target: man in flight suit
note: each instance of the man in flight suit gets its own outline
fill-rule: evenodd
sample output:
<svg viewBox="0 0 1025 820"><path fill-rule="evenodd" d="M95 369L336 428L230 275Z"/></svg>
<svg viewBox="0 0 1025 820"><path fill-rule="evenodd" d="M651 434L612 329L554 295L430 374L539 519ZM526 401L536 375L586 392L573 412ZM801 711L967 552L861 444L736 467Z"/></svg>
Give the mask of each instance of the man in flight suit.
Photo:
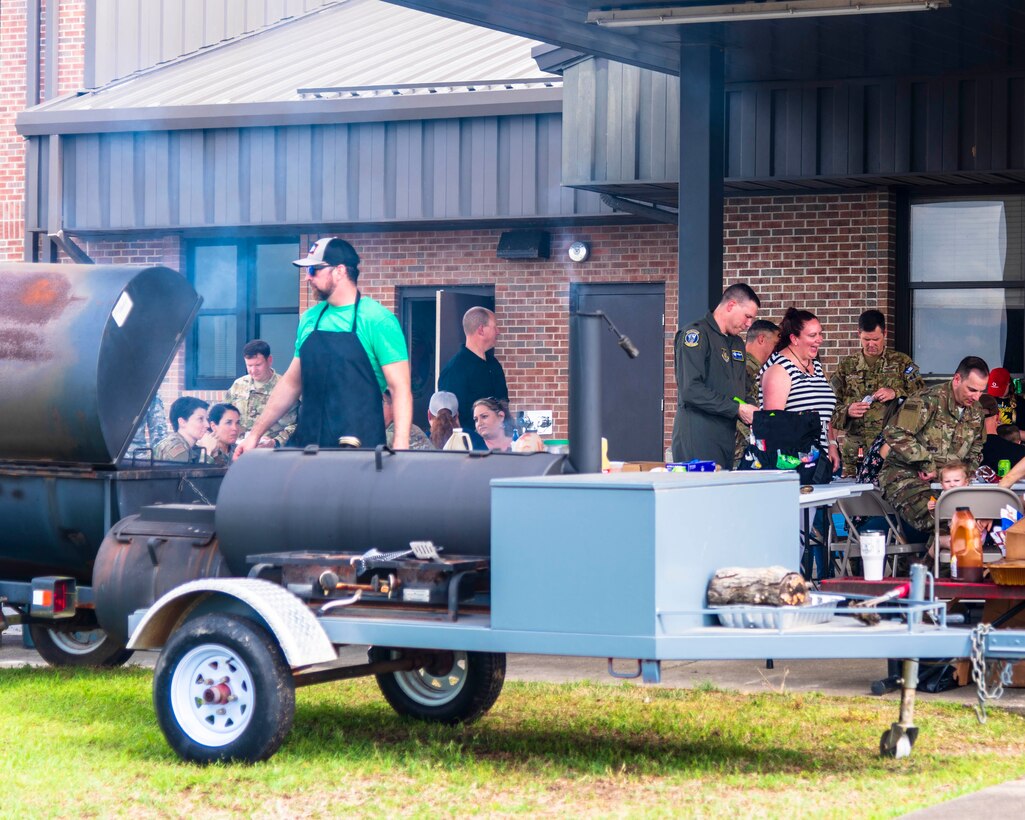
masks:
<svg viewBox="0 0 1025 820"><path fill-rule="evenodd" d="M882 424L889 404L897 398L910 396L926 387L917 365L905 354L886 347L886 328L884 315L878 310L871 309L863 312L858 322L861 351L844 358L829 381L838 399L832 422L834 428L846 431L840 448L845 476L855 475L859 447L866 454L882 429Z"/></svg>
<svg viewBox="0 0 1025 820"><path fill-rule="evenodd" d="M879 475L879 484L885 497L911 526L926 534L933 529L933 514L928 508L928 500L936 493L930 488L940 466L949 461L963 461L968 467L970 476L980 464L985 439L984 422L986 412L978 400L987 389L989 368L981 358L970 356L961 361L951 381L924 390L907 399L895 419L884 429L883 436L890 448Z"/></svg>
<svg viewBox="0 0 1025 820"><path fill-rule="evenodd" d="M740 334L745 334L756 317L760 302L754 291L746 284L740 283L726 289L717 307L710 313L677 332L674 342L678 401L672 436L673 461L712 460L725 469L732 469L734 461L734 443L737 418L750 425L757 406L742 400L746 393L745 343Z"/></svg>

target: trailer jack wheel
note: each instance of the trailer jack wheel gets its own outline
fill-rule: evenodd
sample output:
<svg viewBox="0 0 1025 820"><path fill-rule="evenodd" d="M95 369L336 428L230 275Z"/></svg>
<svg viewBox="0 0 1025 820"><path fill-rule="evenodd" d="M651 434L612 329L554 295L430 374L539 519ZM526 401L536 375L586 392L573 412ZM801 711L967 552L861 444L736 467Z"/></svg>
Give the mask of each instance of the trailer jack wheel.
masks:
<svg viewBox="0 0 1025 820"><path fill-rule="evenodd" d="M901 759L910 757L912 749L918 736L918 727L905 727L895 722L890 729L882 734L880 742L880 756Z"/></svg>
<svg viewBox="0 0 1025 820"><path fill-rule="evenodd" d="M454 651L440 651L432 654L430 661L418 669L378 674L376 679L384 697L398 714L420 720L454 725L474 721L488 710L497 700L504 682L506 659L504 654ZM371 663L402 658L406 650L383 647L371 647L368 656ZM422 650L416 650L418 654L424 654Z"/></svg>
<svg viewBox="0 0 1025 820"><path fill-rule="evenodd" d="M212 613L187 622L173 633L160 655L154 674L153 690L154 704L160 726L170 746L183 760L204 764L221 761L256 762L271 757L289 733L294 716L295 698L293 677L278 645L263 627L246 618Z"/></svg>

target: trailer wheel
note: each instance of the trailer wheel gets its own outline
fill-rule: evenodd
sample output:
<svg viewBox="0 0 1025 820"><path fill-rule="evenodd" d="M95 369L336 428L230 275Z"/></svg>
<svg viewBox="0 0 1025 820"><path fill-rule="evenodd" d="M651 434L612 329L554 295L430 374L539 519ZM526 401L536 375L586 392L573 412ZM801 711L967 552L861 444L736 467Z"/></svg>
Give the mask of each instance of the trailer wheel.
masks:
<svg viewBox="0 0 1025 820"><path fill-rule="evenodd" d="M183 760L204 764L219 761L257 762L273 755L289 732L294 718L295 698L293 677L278 645L263 627L248 619L212 613L187 622L171 635L156 664L153 687L154 704L160 726L168 743Z"/></svg>
<svg viewBox="0 0 1025 820"><path fill-rule="evenodd" d="M506 657L500 653L448 651L435 653L433 663L415 670L395 672L376 675L378 685L387 701L398 714L421 720L452 725L474 721L491 708L501 692L505 677ZM400 658L404 650L372 646L368 653L370 663Z"/></svg>
<svg viewBox="0 0 1025 820"><path fill-rule="evenodd" d="M120 667L132 656L133 652L117 642L101 629L95 626L72 622L58 627L36 624L29 625L30 636L39 655L49 664L56 667Z"/></svg>

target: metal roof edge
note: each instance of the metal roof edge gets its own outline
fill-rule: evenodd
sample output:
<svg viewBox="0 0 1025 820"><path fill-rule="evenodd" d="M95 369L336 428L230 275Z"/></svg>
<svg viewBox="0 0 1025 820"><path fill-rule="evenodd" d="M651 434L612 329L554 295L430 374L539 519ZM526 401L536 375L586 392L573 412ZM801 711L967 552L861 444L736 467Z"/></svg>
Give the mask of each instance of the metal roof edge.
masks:
<svg viewBox="0 0 1025 820"><path fill-rule="evenodd" d="M188 226L155 226L92 228L65 226L64 231L68 235L84 239L119 236L150 237L172 235L188 238L223 237L227 226L238 236L259 236L301 233L354 233L395 232L411 230L425 231L506 230L514 228L544 228L631 225L648 225L652 223L630 214L615 212L598 213L542 216L538 215L501 215L489 217L473 216L420 219L400 218L367 220L360 222L341 222L337 221L250 223L240 225Z"/></svg>
<svg viewBox="0 0 1025 820"><path fill-rule="evenodd" d="M562 113L562 87L533 89L469 92L430 96L419 95L234 104L217 104L155 109L146 108L86 110L53 112L36 109L18 113L15 122L17 133L24 137L49 135L227 128L379 122L403 120L456 118L551 113Z"/></svg>

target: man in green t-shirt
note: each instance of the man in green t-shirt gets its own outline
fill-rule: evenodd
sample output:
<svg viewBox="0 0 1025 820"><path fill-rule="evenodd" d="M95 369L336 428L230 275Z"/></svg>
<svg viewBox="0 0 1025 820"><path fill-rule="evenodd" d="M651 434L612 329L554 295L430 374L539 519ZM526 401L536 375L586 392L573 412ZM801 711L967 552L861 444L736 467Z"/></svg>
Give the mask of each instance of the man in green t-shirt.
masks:
<svg viewBox="0 0 1025 820"><path fill-rule="evenodd" d="M408 449L412 410L409 364L404 338L397 318L379 303L358 293L359 257L354 248L343 239L329 237L319 240L304 257L292 263L306 269L309 283L322 302L305 311L298 324L295 358L271 394L265 410L255 422L246 441L237 446L236 457L247 451L283 413L302 397L297 428L288 445L302 447L315 443L323 447L337 447L340 436L356 436L364 448L386 443L382 409L382 392L387 389L391 391L395 422L394 449Z"/></svg>

